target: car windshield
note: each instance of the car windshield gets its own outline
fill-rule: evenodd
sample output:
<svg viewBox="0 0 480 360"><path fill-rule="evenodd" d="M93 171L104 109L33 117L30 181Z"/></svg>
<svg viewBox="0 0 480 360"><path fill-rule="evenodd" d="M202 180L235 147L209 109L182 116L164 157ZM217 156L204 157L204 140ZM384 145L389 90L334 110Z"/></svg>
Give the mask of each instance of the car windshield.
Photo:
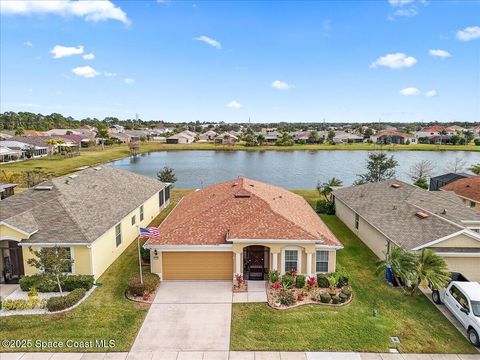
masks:
<svg viewBox="0 0 480 360"><path fill-rule="evenodd" d="M471 301L472 309L473 313L475 316L480 317L480 301Z"/></svg>

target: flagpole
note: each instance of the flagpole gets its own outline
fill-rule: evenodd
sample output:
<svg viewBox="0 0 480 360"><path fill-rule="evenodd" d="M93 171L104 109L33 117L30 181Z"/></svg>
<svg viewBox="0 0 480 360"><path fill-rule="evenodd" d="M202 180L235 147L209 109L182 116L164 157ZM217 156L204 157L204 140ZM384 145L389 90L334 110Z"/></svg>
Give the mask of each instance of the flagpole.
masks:
<svg viewBox="0 0 480 360"><path fill-rule="evenodd" d="M137 230L138 234L137 239L138 257L140 274L140 281L143 286L143 279L142 268L141 259L140 242L140 228L138 224L137 226Z"/></svg>

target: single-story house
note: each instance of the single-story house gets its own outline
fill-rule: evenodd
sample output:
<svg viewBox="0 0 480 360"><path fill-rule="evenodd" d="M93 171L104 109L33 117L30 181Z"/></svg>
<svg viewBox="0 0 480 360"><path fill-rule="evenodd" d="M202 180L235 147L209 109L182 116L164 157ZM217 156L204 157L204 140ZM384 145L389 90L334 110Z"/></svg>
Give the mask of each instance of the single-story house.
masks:
<svg viewBox="0 0 480 360"><path fill-rule="evenodd" d="M214 142L215 144L228 145L233 145L238 141L238 137L235 136L227 132L225 132L215 137Z"/></svg>
<svg viewBox="0 0 480 360"><path fill-rule="evenodd" d="M437 125L433 125L435 126L431 126L425 127L416 132L415 136L418 138L429 138L435 136L441 135L441 134L446 132L446 131L445 127Z"/></svg>
<svg viewBox="0 0 480 360"><path fill-rule="evenodd" d="M304 141L306 142L309 138L311 134L311 131L297 131L291 133L292 137L295 142Z"/></svg>
<svg viewBox="0 0 480 360"><path fill-rule="evenodd" d="M333 137L333 141L336 143L359 143L363 142L364 138L361 136L356 135L351 133L343 132L336 132L335 136Z"/></svg>
<svg viewBox="0 0 480 360"><path fill-rule="evenodd" d="M33 145L29 142L28 144L25 139L21 141L16 139L20 137L13 137L12 140L6 140L0 141L0 146L8 148L12 150L17 150L22 152L22 158L34 158L46 156L48 155L48 145Z"/></svg>
<svg viewBox="0 0 480 360"><path fill-rule="evenodd" d="M442 187L455 181L459 179L463 179L466 178L473 176L473 175L465 173L448 173L433 177L430 178L430 180L429 191L439 191Z"/></svg>
<svg viewBox="0 0 480 360"><path fill-rule="evenodd" d="M137 226L147 226L169 202L169 186L155 179L106 166L100 166L83 170L44 182L26 191L9 197L1 201L0 226L0 270L0 282L14 282L24 275L35 274L38 270L27 264L27 260L33 256L29 248L37 250L42 247L60 246L67 247L74 262L70 273L93 275L96 279L112 264L137 236L138 232Z"/></svg>
<svg viewBox="0 0 480 360"><path fill-rule="evenodd" d="M462 273L472 281L480 281L480 213L465 206L463 202L453 193L444 191L428 191L392 178L386 181L342 188L334 191L334 197L336 214L379 258L384 259L386 254L394 247L400 247L407 251L415 252L427 248L432 249L444 258L450 270Z"/></svg>
<svg viewBox="0 0 480 360"><path fill-rule="evenodd" d="M412 134L403 133L395 129L385 129L387 130L380 131L370 137L370 140L375 143L384 144L417 144L417 138Z"/></svg>
<svg viewBox="0 0 480 360"><path fill-rule="evenodd" d="M159 227L160 237L148 240L143 247L151 251L151 271L158 274L164 280L232 280L236 274L242 275L245 279L256 280L266 279L269 271L278 271L283 274L293 269L303 274L310 275L335 271L336 263L336 251L344 247L303 198L282 188L246 178L239 178L192 192L185 196Z"/></svg>
<svg viewBox="0 0 480 360"><path fill-rule="evenodd" d="M10 148L4 146L0 146L0 162L5 162L16 161L24 158L25 153L21 150L10 149Z"/></svg>
<svg viewBox="0 0 480 360"><path fill-rule="evenodd" d="M166 139L166 143L169 144L190 144L194 142L195 138L195 134L187 130L186 130L171 136Z"/></svg>
<svg viewBox="0 0 480 360"><path fill-rule="evenodd" d="M440 188L440 190L447 191L452 191L462 200L465 205L480 211L480 175L465 178L456 180Z"/></svg>
<svg viewBox="0 0 480 360"><path fill-rule="evenodd" d="M216 132L212 130L209 130L199 135L200 142L201 141L214 141L214 140L217 135L217 133Z"/></svg>

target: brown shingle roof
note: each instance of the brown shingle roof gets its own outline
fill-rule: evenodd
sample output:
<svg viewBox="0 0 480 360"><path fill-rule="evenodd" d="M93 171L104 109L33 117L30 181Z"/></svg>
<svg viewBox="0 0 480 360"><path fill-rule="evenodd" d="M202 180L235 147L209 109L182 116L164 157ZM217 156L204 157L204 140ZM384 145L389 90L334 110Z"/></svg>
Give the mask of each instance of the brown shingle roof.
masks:
<svg viewBox="0 0 480 360"><path fill-rule="evenodd" d="M218 184L192 193L184 198L161 225L159 238L148 240L146 245L191 245L224 244L233 239L282 240L316 240L324 245L341 246L341 244L304 199L293 193L278 187L250 179L241 178Z"/></svg>
<svg viewBox="0 0 480 360"><path fill-rule="evenodd" d="M480 202L480 175L474 176L467 178L457 180L442 187L441 190L452 191L459 196L467 198L476 201Z"/></svg>

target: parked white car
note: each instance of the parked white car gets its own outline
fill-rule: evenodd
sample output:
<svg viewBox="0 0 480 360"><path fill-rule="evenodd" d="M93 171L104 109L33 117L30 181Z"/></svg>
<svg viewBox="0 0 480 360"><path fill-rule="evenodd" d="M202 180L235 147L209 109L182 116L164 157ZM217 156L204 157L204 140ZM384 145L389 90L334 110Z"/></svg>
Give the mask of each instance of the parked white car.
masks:
<svg viewBox="0 0 480 360"><path fill-rule="evenodd" d="M443 289L432 291L432 298L436 304L443 303L458 320L467 331L470 342L476 346L480 346L480 285L478 282L458 281L452 281Z"/></svg>

